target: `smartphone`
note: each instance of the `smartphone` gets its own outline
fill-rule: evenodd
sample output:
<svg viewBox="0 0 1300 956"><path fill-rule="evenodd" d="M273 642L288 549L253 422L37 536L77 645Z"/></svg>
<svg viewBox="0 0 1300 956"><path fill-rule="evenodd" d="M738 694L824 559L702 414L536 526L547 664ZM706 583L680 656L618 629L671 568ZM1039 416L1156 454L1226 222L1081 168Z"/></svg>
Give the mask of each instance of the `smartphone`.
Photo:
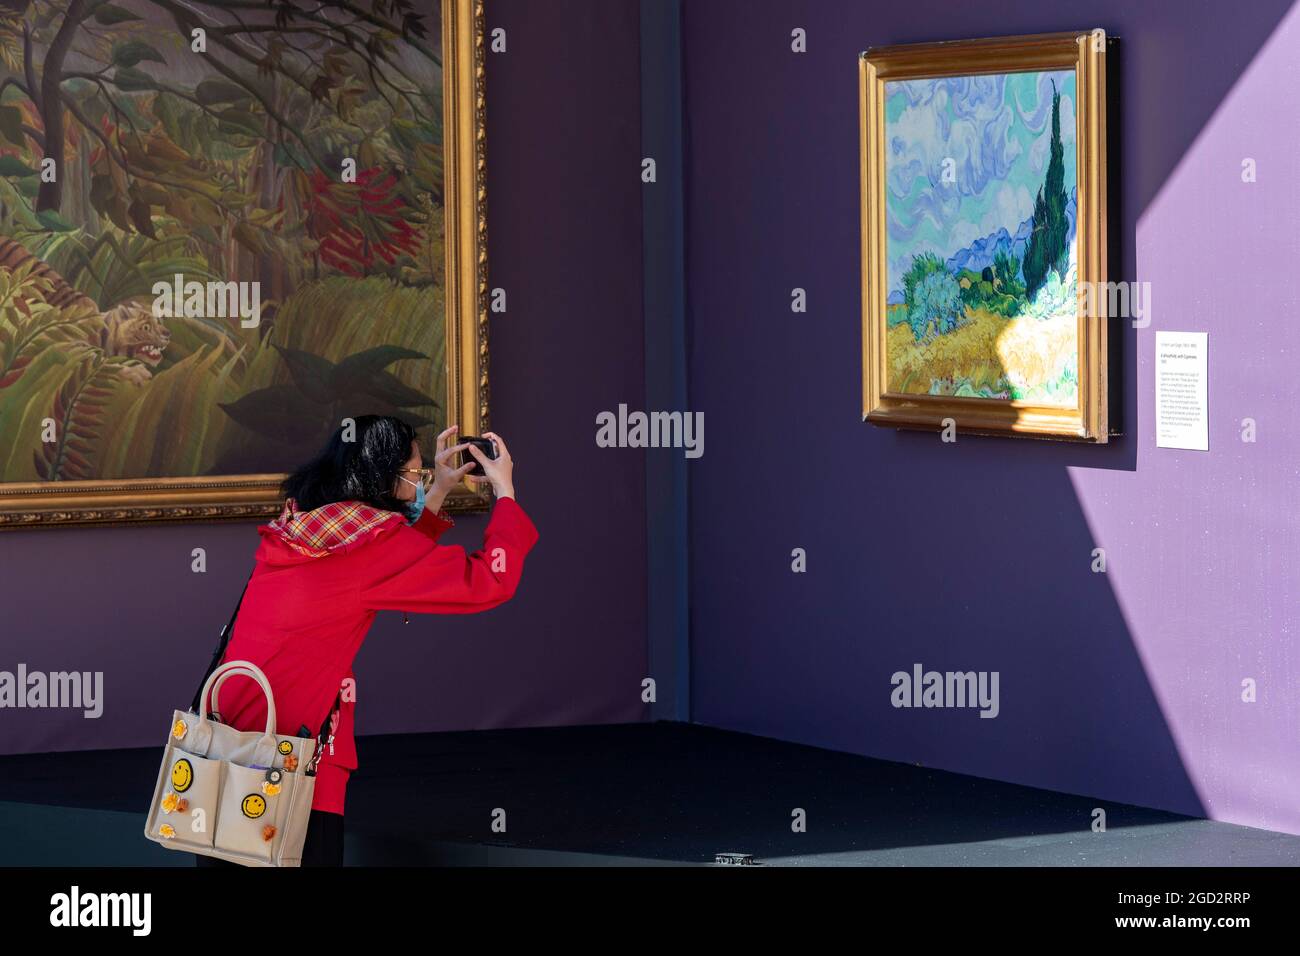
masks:
<svg viewBox="0 0 1300 956"><path fill-rule="evenodd" d="M489 459L497 459L497 454L494 442L490 439L473 436L462 436L457 439L458 444L466 443L474 445ZM466 473L470 475L484 476L485 473L481 465L468 449L460 451L460 465L472 462L474 466Z"/></svg>

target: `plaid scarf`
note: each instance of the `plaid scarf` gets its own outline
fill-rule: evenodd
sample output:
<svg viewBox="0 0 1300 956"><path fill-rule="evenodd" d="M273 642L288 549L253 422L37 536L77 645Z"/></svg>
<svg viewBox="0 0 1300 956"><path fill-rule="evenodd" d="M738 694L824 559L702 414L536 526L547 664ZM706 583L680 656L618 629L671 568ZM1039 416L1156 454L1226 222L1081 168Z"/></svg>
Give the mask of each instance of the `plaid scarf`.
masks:
<svg viewBox="0 0 1300 956"><path fill-rule="evenodd" d="M405 521L403 517L395 512L375 508L357 501L334 502L307 512L298 511L296 501L289 497L280 516L267 525L289 546L301 553L313 557L321 557L352 544L373 530L391 521Z"/></svg>

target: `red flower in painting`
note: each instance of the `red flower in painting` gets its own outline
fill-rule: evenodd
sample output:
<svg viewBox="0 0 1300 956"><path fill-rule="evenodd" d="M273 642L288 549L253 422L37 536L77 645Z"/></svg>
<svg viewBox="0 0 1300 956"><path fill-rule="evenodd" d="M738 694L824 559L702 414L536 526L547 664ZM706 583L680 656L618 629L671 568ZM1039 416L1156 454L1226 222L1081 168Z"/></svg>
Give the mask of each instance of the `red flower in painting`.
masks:
<svg viewBox="0 0 1300 956"><path fill-rule="evenodd" d="M341 183L317 169L311 176L311 196L307 219L308 231L319 243L318 252L323 263L348 275L361 276L367 273L378 259L390 265L402 254L416 255L422 239L421 230L408 222L406 216L409 206L398 192L396 174L376 167L358 171L356 183ZM364 213L379 236L368 234L355 222Z"/></svg>

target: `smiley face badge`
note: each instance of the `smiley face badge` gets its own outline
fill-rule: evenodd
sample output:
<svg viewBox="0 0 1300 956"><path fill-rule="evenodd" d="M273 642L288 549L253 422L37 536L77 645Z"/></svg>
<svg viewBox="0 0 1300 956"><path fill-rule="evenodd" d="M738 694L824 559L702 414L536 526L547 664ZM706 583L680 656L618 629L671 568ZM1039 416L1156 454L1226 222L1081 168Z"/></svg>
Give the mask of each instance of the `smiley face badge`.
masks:
<svg viewBox="0 0 1300 956"><path fill-rule="evenodd" d="M193 767L188 759L180 758L173 766L171 774L171 783L175 792L182 793L188 790L193 782Z"/></svg>
<svg viewBox="0 0 1300 956"><path fill-rule="evenodd" d="M265 797L261 794L255 793L251 793L244 798L241 804L241 809L244 815L250 819L257 819L263 816L267 807L267 803Z"/></svg>

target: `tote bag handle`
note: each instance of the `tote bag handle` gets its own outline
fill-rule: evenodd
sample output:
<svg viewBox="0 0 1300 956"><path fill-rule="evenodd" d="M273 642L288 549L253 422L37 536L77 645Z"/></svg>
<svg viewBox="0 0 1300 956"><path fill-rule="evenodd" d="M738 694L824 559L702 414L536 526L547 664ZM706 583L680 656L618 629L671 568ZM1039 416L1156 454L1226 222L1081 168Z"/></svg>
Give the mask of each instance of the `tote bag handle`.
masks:
<svg viewBox="0 0 1300 956"><path fill-rule="evenodd" d="M265 735L275 736L276 714L274 698L269 682L264 673L253 663L246 661L231 661L221 665L209 675L201 691L200 708L198 714L201 722L208 718L209 690L213 691L214 701L215 695L214 681L218 687L229 676L240 674L251 677L260 685L267 702L267 718Z"/></svg>
<svg viewBox="0 0 1300 956"><path fill-rule="evenodd" d="M209 706L209 716L216 715L216 719L220 719L221 710L218 703L223 686L230 677L237 676L241 673L256 679L255 675L243 668L224 669L219 675L213 675L215 679L210 693L206 695ZM238 660L226 662L232 664L241 664L253 666L249 661Z"/></svg>

